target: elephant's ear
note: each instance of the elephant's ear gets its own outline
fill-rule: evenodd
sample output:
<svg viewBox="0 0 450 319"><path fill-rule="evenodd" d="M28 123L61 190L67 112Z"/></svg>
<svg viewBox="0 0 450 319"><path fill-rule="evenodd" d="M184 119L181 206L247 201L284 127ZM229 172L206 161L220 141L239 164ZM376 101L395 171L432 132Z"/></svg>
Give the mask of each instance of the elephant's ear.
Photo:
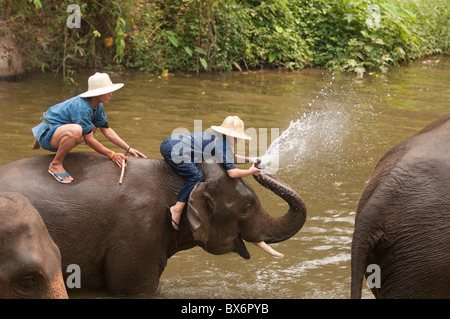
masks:
<svg viewBox="0 0 450 319"><path fill-rule="evenodd" d="M187 210L187 216L188 222L192 231L194 235L194 239L201 241L206 243L209 237L209 234L211 219L210 217L214 210L214 205L211 197L206 189L206 182L199 182L194 188L191 193L188 201Z"/></svg>

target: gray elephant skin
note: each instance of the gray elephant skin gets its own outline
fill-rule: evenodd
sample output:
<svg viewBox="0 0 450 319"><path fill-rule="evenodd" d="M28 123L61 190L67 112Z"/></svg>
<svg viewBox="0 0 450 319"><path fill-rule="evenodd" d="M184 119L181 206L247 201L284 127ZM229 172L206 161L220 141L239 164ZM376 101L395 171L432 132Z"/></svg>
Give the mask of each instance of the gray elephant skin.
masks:
<svg viewBox="0 0 450 319"><path fill-rule="evenodd" d="M376 298L450 298L450 113L429 125L417 134L396 146L383 156L375 168L372 176L362 195L357 209L352 246L351 265L352 274L351 291L351 298L361 298L363 276L369 277L372 273L367 273L367 266L371 264L379 265L380 279L379 287L373 286L372 291Z"/></svg>
<svg viewBox="0 0 450 319"><path fill-rule="evenodd" d="M61 258L59 249L51 238L40 216L25 196L18 193L8 192L0 192L0 299L42 299L67 298L67 293L65 287L61 270Z"/></svg>
<svg viewBox="0 0 450 319"><path fill-rule="evenodd" d="M129 157L122 185L118 183L120 170L114 163L102 156L91 153L70 153L63 165L75 180L66 186L56 182L46 170L54 155L23 159L0 167L0 190L16 191L26 195L41 215L51 235L61 252L63 269L71 264L78 264L81 274L81 291L105 288L113 295L126 295L153 294L157 291L159 280L169 258L177 252L197 246L212 254L235 252L244 258L251 258L243 240L254 243L260 243L262 248L271 249L266 245L286 240L301 230L306 218L306 208L300 196L287 185L271 175L261 174L256 178L258 182L284 199L289 205L288 211L280 217L272 217L264 208L253 189L242 180L229 178L220 163L200 164L205 176L205 182L198 184L192 192L182 217L179 232L172 231L166 217L165 208L175 203L184 178L177 175L164 160Z"/></svg>

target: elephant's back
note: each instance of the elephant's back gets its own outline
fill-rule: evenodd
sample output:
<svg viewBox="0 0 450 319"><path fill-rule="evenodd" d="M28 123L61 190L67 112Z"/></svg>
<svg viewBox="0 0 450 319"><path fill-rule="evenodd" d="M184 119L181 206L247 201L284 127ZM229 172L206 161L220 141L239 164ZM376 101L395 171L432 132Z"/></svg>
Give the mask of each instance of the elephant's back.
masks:
<svg viewBox="0 0 450 319"><path fill-rule="evenodd" d="M55 210L61 211L69 210L73 213L78 210L82 211L84 207L105 207L106 203L116 203L118 199L123 202L128 199L135 199L149 194L154 190L163 190L181 186L183 180L170 167L164 160L156 159L146 159L129 156L128 164L124 172L123 183L119 184L121 169L105 156L93 153L71 153L64 159L64 167L75 180L69 184L62 184L56 181L54 177L48 173L48 166L53 159L53 155L44 156L22 159L8 164L0 168L0 191L13 191L21 193L30 199L33 205L41 208L40 213L44 210L50 213Z"/></svg>
<svg viewBox="0 0 450 319"><path fill-rule="evenodd" d="M71 251L75 255L82 255L86 247L97 246L98 258L103 258L113 232L133 224L136 233L141 233L139 227L143 227L152 210L159 210L163 215L165 205L175 203L178 190L184 180L176 174L164 160L136 158L129 156L128 164L125 170L122 184L119 184L121 169L106 157L93 153L71 153L64 159L64 167L75 179L71 184L60 184L48 172L48 167L53 158L53 155L22 159L0 167L0 191L13 191L25 195L40 214L53 238L63 252Z"/></svg>
<svg viewBox="0 0 450 319"><path fill-rule="evenodd" d="M404 183L412 183L412 185L418 185L417 179L427 179L427 176L433 175L438 177L434 180L436 185L443 185L443 190L450 188L450 143L448 143L450 136L450 113L430 124L417 134L398 144L392 148L380 159L375 168L370 180L363 192L358 205L357 214L362 210L371 197L377 195L383 197L392 193L392 189L401 189L406 190L411 189Z"/></svg>
<svg viewBox="0 0 450 319"><path fill-rule="evenodd" d="M450 116L444 116L444 117L432 123L417 134L394 148L394 150L400 150L401 156L392 156L392 165L385 165L385 174L378 177L379 181L378 190L385 190L402 203L408 202L413 205L415 209L422 206L420 203L430 202L431 203L438 202L442 199L446 199L450 206L450 198L447 196L450 192Z"/></svg>

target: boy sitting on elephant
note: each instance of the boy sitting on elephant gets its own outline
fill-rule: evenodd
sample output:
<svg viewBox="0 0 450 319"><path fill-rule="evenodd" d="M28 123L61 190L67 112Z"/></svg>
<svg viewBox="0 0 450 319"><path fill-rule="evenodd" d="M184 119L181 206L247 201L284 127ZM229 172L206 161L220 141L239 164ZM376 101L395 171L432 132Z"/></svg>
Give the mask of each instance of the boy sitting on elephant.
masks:
<svg viewBox="0 0 450 319"><path fill-rule="evenodd" d="M239 169L235 167L234 163L256 163L256 158L245 157L234 154L232 148L237 143L237 139L242 139L249 140L252 138L244 133L244 122L237 116L228 116L223 122L221 126L212 126L213 132L174 134L166 138L161 144L160 150L162 155L168 164L181 176L186 179L180 190L176 204L166 208L167 218L173 230L178 230L181 214L192 190L197 183L205 181L202 171L196 163L203 160L209 161L213 156L217 162L222 163L229 177L236 178L252 175L258 175L260 170L253 165L248 169Z"/></svg>

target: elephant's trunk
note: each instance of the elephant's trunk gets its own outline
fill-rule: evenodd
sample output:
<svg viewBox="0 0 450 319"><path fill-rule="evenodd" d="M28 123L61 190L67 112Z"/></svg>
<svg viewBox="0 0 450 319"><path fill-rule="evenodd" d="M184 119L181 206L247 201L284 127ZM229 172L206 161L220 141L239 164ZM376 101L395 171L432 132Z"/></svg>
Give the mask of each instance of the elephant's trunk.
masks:
<svg viewBox="0 0 450 319"><path fill-rule="evenodd" d="M288 239L298 232L302 227L306 219L306 208L304 202L294 190L286 184L274 176L269 174L260 173L259 175L254 177L261 185L270 190L285 200L289 206L287 213L280 217L274 217L264 213L260 225L259 224L263 238L259 240L268 243L277 243Z"/></svg>

